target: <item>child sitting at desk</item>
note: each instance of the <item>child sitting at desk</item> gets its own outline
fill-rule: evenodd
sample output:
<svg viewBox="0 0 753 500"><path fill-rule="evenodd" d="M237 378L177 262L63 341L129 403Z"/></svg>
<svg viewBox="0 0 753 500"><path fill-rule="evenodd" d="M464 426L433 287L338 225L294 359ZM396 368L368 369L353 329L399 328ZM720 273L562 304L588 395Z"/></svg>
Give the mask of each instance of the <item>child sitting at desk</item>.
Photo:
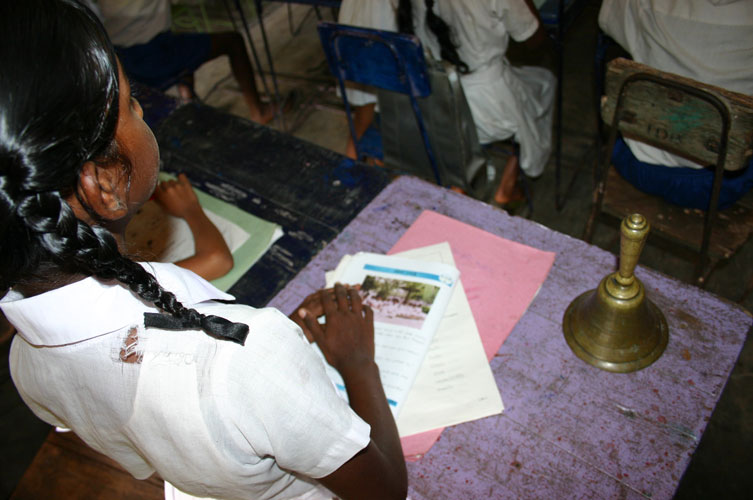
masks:
<svg viewBox="0 0 753 500"><path fill-rule="evenodd" d="M343 0L338 19L339 23L414 34L420 39L426 51L436 60L445 60L455 65L461 74L460 80L475 123L479 139L482 144L514 138L520 145L520 161L513 155L503 169L501 179L494 195L495 202L504 205L523 200L524 194L518 182L519 169L532 178L541 175L551 153L551 131L555 78L551 72L541 67L512 67L505 55L510 38L523 42L532 49L538 50L546 46L548 40L531 0L463 0ZM364 106L356 110L355 118L357 137L368 127L376 99L369 100L362 95L355 104ZM349 142L347 152L353 156L356 150Z"/></svg>
<svg viewBox="0 0 753 500"><path fill-rule="evenodd" d="M232 298L192 273L170 264L133 261L122 254L126 224L156 188L159 160L157 142L145 123L102 25L91 11L76 0L27 0L0 4L0 133L0 289L9 289L0 306L17 331L9 354L13 380L26 404L46 423L71 429L91 447L115 460L137 478L144 479L155 473L184 493L201 497L236 498L288 498L311 494L321 485L342 498L405 498L407 486L406 470L397 431L374 361L373 314L354 290L340 285L320 293L314 306L324 312L325 324L319 325L312 312L302 309L296 317L345 381L350 403L339 398L320 361L298 326L276 310L225 303Z"/></svg>

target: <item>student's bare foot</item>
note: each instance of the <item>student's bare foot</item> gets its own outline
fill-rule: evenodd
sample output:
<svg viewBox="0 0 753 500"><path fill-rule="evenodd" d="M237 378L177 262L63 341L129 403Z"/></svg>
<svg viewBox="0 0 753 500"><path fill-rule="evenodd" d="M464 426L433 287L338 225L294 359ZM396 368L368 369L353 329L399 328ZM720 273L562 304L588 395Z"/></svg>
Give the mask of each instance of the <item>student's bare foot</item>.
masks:
<svg viewBox="0 0 753 500"><path fill-rule="evenodd" d="M185 83L179 82L177 85L177 89L180 101L182 104L186 104L192 102L194 98L194 93L192 89L189 85Z"/></svg>
<svg viewBox="0 0 753 500"><path fill-rule="evenodd" d="M251 120L260 124L265 125L272 121L276 115L277 107L273 104L263 104L259 112L251 114Z"/></svg>
<svg viewBox="0 0 753 500"><path fill-rule="evenodd" d="M384 167L384 163L381 159L373 157L368 157L366 160L366 164L370 165L371 166Z"/></svg>
<svg viewBox="0 0 753 500"><path fill-rule="evenodd" d="M294 102L294 92L290 92L279 105L276 103L264 103L260 105L260 112L252 112L250 117L252 121L265 125L271 122L276 116L281 106L283 114L288 112L292 109Z"/></svg>

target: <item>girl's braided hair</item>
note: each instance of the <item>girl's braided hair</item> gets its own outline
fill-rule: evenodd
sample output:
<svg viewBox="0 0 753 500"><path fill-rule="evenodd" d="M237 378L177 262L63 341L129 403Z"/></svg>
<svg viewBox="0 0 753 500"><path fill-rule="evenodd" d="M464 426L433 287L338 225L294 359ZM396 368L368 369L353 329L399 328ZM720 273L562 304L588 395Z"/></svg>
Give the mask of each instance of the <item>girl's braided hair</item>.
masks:
<svg viewBox="0 0 753 500"><path fill-rule="evenodd" d="M166 291L143 267L120 253L115 239L107 229L78 220L65 199L76 194L82 165L89 160L102 165L119 161L130 176L131 166L115 140L119 109L118 63L113 47L97 17L77 0L25 0L0 3L0 63L3 68L0 75L0 291L13 286L49 282L76 275L93 276L101 280L116 280L128 286L135 294L173 316L159 323L162 327L201 328L212 334L242 342L249 327L212 316L207 317L182 305L171 292Z"/></svg>
<svg viewBox="0 0 753 500"><path fill-rule="evenodd" d="M452 40L452 35L451 30L445 21L435 14L433 10L435 0L425 0L426 12L426 24L437 39L440 46L440 55L442 59L454 65L461 74L466 74L470 72L466 63L462 61L457 51L457 46ZM402 33L415 34L415 28L413 22L413 12L411 0L399 0L397 15L398 30Z"/></svg>

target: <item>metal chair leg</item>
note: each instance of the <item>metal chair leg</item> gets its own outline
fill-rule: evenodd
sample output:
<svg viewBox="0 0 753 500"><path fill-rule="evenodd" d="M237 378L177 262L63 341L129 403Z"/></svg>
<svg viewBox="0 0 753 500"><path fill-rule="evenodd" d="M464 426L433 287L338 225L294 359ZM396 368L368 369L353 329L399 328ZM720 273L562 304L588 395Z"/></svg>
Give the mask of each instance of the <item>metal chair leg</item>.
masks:
<svg viewBox="0 0 753 500"><path fill-rule="evenodd" d="M615 115L610 133L608 146L603 152L599 152L600 158L597 167L595 183L596 187L594 191L593 202L591 212L584 231L583 240L590 243L593 233L595 225L595 219L601 211L603 200L605 194L608 170L611 164L611 153L614 147L617 136L617 111Z"/></svg>

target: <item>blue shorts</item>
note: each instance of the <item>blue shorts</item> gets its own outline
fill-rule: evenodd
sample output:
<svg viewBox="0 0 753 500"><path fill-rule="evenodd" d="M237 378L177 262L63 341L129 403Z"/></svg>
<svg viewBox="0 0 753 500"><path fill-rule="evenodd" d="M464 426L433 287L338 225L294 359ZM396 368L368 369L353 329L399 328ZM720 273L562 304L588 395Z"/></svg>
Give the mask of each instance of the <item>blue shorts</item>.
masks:
<svg viewBox="0 0 753 500"><path fill-rule="evenodd" d="M164 90L174 84L181 78L191 74L202 64L208 60L211 50L211 42L210 35L205 33L195 33L177 34L167 31L161 33L145 44L136 45L129 47L116 47L116 51L121 63L128 77L149 86Z"/></svg>
<svg viewBox="0 0 753 500"><path fill-rule="evenodd" d="M661 197L671 203L685 207L707 210L709 206L714 174L713 168L698 169L687 167L670 167L645 163L636 158L622 138L618 138L612 153L612 162L622 177L643 192ZM739 171L724 173L719 201L719 209L725 209L732 205L753 187L753 157L748 163L747 167Z"/></svg>

